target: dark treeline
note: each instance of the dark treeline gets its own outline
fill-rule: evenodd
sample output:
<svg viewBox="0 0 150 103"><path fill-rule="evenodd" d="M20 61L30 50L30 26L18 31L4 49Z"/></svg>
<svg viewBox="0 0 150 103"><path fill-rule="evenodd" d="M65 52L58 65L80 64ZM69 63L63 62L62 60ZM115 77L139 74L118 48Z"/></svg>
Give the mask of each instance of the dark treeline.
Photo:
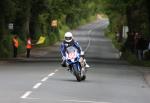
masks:
<svg viewBox="0 0 150 103"><path fill-rule="evenodd" d="M111 30L113 31L117 31L121 32L122 30L122 26L125 25L129 26L129 31L132 32L139 32L143 34L146 37L150 38L150 8L150 4L148 0L101 0L103 5L102 4L104 12L109 16L111 24Z"/></svg>
<svg viewBox="0 0 150 103"><path fill-rule="evenodd" d="M148 46L150 43L150 2L147 0L101 0L102 5L102 9L109 17L110 22L109 31L110 29L109 33L115 35L112 37L116 37L116 33L119 38L119 44L121 44L120 48L124 53L125 54L127 53L126 57L129 57L130 54L134 57L134 54L139 60L144 59L150 59L150 50L149 46ZM123 32L123 28L124 26L128 26L128 32L126 36L127 37L124 37ZM132 59L134 59L133 58L129 58ZM148 50L149 48L149 51L146 50Z"/></svg>
<svg viewBox="0 0 150 103"><path fill-rule="evenodd" d="M8 26L9 23L13 23L14 25L14 29L13 33L19 34L19 36L23 39L24 39L26 35L34 35L33 38L36 37L37 30L39 33L39 31L43 33L47 32L48 31L44 30L45 26L47 28L50 24L51 20L55 19L59 19L65 16L66 20L66 23L71 26L73 23L78 22L79 19L88 17L90 15L95 13L94 11L95 7L94 9L95 4L93 3L97 0L89 1L91 0L2 0L0 3L0 13L1 11L0 20L0 42L3 38L3 36L8 34L9 33Z"/></svg>
<svg viewBox="0 0 150 103"><path fill-rule="evenodd" d="M12 34L17 34L21 40L21 41L25 41L27 37L27 36L31 35L32 40L37 40L41 34L43 34L50 35L50 34L53 29L51 26L51 21L55 19L59 21L59 27L57 31L58 33L60 29L64 28L61 26L67 25L67 27L72 28L78 26L83 19L85 20L89 18L89 16L94 15L98 13L104 13L108 16L110 21L110 25L109 27L112 32L122 32L122 29L123 25L128 25L129 29L129 32L138 32L142 33L145 38L150 38L150 4L148 0L2 0L0 3L0 14L1 12L0 19L0 44L1 42L0 49L1 53L0 54L0 58L4 54L8 54L10 53L6 53L10 51L10 46L7 39L9 39ZM9 31L8 26L9 23L13 23L14 27L14 29Z"/></svg>
<svg viewBox="0 0 150 103"><path fill-rule="evenodd" d="M99 1L95 0L47 0L2 0L0 3L0 13L1 11L0 20L0 43L1 43L0 47L0 51L3 51L4 53L9 54L7 53L6 53L10 47L7 42L6 37L8 37L8 35L17 34L21 40L21 41L25 41L27 37L27 36L31 36L32 40L37 40L38 37L39 39L39 35L44 34L50 35L50 33L53 28L51 28L51 21L55 19L58 20L59 24L60 27L56 29L61 28L61 24L66 25L70 28L74 28L75 26L79 25L81 20L84 19L84 20L88 18L89 16L94 15L95 15L98 9L96 9ZM14 27L14 29L9 31L8 26L9 23L13 23ZM3 53L1 52L0 56L3 56Z"/></svg>

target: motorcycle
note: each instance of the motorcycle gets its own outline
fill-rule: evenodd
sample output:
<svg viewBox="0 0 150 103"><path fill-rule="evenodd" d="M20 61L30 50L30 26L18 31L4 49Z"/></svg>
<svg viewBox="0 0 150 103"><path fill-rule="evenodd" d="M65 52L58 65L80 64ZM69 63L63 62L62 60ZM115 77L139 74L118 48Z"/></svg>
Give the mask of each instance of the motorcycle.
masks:
<svg viewBox="0 0 150 103"><path fill-rule="evenodd" d="M84 55L84 52L83 52L80 54L78 53L76 48L72 46L71 46L67 48L66 51L66 62L69 69L72 74L76 77L77 81L79 81L79 82L86 79L86 71L84 59L82 56Z"/></svg>

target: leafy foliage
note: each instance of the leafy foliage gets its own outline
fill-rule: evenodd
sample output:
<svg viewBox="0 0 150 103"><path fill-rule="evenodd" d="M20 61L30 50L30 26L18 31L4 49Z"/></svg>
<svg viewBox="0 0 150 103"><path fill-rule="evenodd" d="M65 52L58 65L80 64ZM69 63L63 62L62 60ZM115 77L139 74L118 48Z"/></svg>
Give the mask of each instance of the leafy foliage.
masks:
<svg viewBox="0 0 150 103"><path fill-rule="evenodd" d="M127 0L100 0L102 1L102 5L104 10L103 10L109 17L111 21L111 27L116 29L111 29L114 31L121 31L120 28L122 28L123 25L128 25L131 32L138 32L143 33L145 37L149 37L150 39L150 33L149 35L150 29L149 31L150 25L150 14L149 12L150 8L148 0Z"/></svg>
<svg viewBox="0 0 150 103"><path fill-rule="evenodd" d="M45 35L50 43L55 42L61 38L58 37L63 37L58 35L63 32L64 34L64 31L59 29L63 28L61 25L65 25L66 28L73 28L80 24L80 21L84 19L84 20L88 19L89 16L94 15L99 11L99 7L98 3L100 3L99 0L50 0L2 0L0 3L0 13L1 11L0 20L0 43L3 45L3 40L6 39L6 36L11 37L10 33L11 34L17 34L21 40L21 41L25 41L27 37L28 36L32 36L31 37L35 42L41 34L45 34ZM54 29L51 25L51 21L55 19L59 21L57 22L60 23L56 29L55 27L55 31L53 31ZM14 30L8 30L8 24L13 22L14 26ZM0 49L5 51L11 51L4 47L5 46L1 46ZM9 43L5 43L10 46L11 44ZM2 51L1 54L3 55ZM9 54L9 52L8 53L5 54Z"/></svg>

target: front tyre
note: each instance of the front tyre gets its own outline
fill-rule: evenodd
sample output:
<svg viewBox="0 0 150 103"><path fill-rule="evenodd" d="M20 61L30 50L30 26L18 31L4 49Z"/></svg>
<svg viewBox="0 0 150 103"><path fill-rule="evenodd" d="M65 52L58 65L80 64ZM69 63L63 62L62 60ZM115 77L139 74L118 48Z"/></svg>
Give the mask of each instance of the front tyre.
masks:
<svg viewBox="0 0 150 103"><path fill-rule="evenodd" d="M79 80L79 83L82 79L79 73L76 73L75 75L78 82Z"/></svg>
<svg viewBox="0 0 150 103"><path fill-rule="evenodd" d="M80 71L78 70L78 66L75 64L74 63L73 68L74 74L78 82L79 81L80 82L82 80Z"/></svg>

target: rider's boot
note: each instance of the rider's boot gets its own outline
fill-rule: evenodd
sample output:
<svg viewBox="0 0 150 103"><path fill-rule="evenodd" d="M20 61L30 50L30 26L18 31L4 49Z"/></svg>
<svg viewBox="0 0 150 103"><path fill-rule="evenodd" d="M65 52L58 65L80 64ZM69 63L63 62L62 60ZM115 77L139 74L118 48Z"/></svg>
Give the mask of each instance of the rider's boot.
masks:
<svg viewBox="0 0 150 103"><path fill-rule="evenodd" d="M84 60L86 69L87 68L91 67L87 64L86 59L85 58Z"/></svg>
<svg viewBox="0 0 150 103"><path fill-rule="evenodd" d="M63 67L67 67L66 62L64 59L61 64L62 66Z"/></svg>

